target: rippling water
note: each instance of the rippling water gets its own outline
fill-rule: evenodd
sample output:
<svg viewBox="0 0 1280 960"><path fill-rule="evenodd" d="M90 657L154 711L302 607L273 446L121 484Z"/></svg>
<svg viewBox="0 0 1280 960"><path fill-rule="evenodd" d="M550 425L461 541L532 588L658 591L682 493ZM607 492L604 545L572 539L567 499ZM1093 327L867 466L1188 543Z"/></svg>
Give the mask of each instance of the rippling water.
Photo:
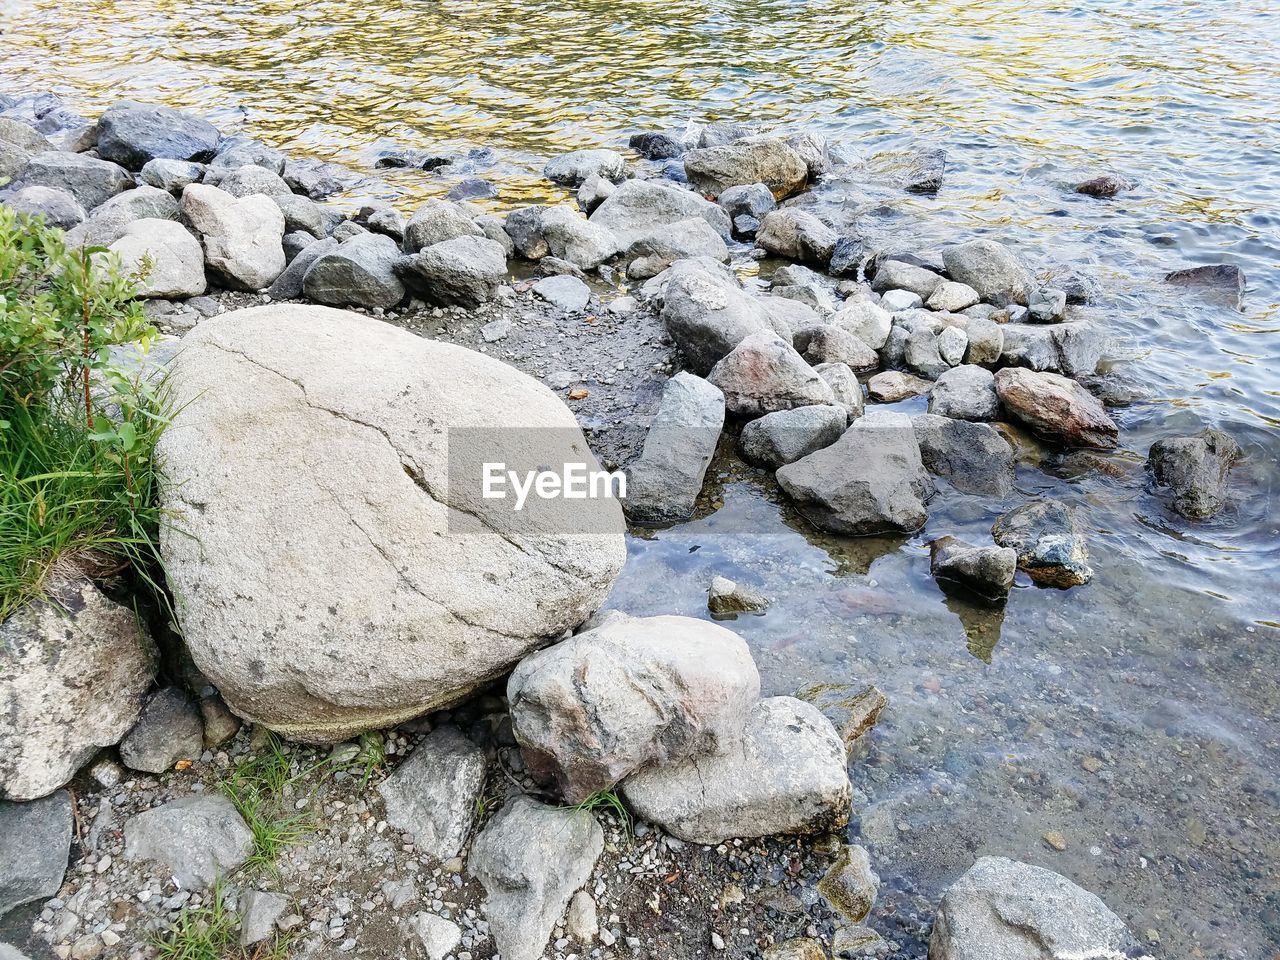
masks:
<svg viewBox="0 0 1280 960"><path fill-rule="evenodd" d="M636 612L705 614L705 585L713 572L730 572L776 598L769 615L740 621L772 693L823 681L876 681L893 700L853 771L864 797L851 832L870 845L886 885L871 924L919 953L913 920L978 853L999 853L1046 864L1096 890L1166 957L1262 958L1280 944L1280 684L1280 517L1275 493L1280 420L1280 16L1273 2L946 2L610 2L515 3L316 0L67 2L5 1L0 90L53 89L87 114L125 95L190 107L290 150L368 170L380 149L400 144L471 158L469 169L501 185L497 206L560 195L539 179L545 157L563 149L624 142L627 132L727 117L822 130L856 160L917 142L947 147L948 179L937 197L905 197L854 177L820 188L814 202L886 242L924 248L985 232L1015 244L1041 271L1082 263L1098 275L1107 293L1095 313L1112 334L1115 369L1141 387L1145 398L1117 412L1123 449L1106 457L1063 457L1031 446L1018 473L1019 495L1059 494L1088 510L1097 580L1069 593L1023 587L997 615L943 597L928 575L927 540L947 532L982 538L1005 504L948 494L933 503L929 527L912 540L846 541L816 535L783 504L766 478L722 462L707 518L635 539L613 603ZM1144 490L1141 463L1153 439L1207 422L1231 430L1248 450L1223 517L1198 526L1176 519ZM1240 264L1251 281L1241 306L1162 284L1168 269L1210 261ZM1104 169L1135 178L1138 187L1112 203L1072 195L1065 185ZM406 199L446 191L457 178L398 170L387 175ZM1053 853L1039 839L1047 829L1064 833L1068 849Z"/></svg>

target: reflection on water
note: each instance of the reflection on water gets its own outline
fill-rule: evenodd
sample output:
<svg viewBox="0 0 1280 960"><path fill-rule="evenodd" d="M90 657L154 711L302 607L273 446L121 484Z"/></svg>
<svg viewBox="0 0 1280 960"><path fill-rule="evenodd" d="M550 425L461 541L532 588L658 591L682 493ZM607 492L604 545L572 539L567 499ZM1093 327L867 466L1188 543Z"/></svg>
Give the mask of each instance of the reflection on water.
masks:
<svg viewBox="0 0 1280 960"><path fill-rule="evenodd" d="M941 483L928 528L913 539L840 540L816 534L778 498L767 477L732 469L712 493L710 515L672 530L637 536L612 603L635 612L705 614L705 587L714 573L729 573L774 598L767 616L739 619L771 692L790 692L818 681L875 681L892 700L853 771L863 796L852 832L870 845L887 887L871 923L919 954L910 922L977 853L1002 853L1054 867L1099 892L1167 957L1266 957L1280 939L1279 833L1280 517L1276 509L1280 349L1280 176L1280 16L1271 0L1090 0L1082 3L784 0L565 0L561 3L405 0L132 0L128 3L9 0L1 5L0 91L51 88L88 113L126 95L191 107L283 147L368 171L380 149L397 144L457 157L487 147L466 170L500 184L499 206L562 194L539 180L540 165L556 150L622 142L629 131L725 117L823 129L857 163L916 143L947 147L947 181L937 197L903 195L855 172L813 193L823 212L886 244L925 249L985 231L1014 244L1046 276L1066 265L1087 267L1106 290L1092 314L1111 334L1115 370L1139 389L1139 401L1116 412L1123 448L1114 455L1063 456L1028 445L1009 504L961 496ZM928 538L946 533L982 540L999 511L1032 495L1062 496L1085 509L1097 580L1067 593L1021 585L1002 609L943 596L928 574ZM1194 527L1170 514L1144 489L1142 462L1153 439L1208 423L1230 429L1248 451L1222 518ZM1161 284L1165 271L1203 262L1237 262L1251 278L1242 307ZM1113 203L1076 196L1063 188L1103 169L1134 177L1138 187ZM459 174L390 171L405 199L447 191ZM1051 829L1067 836L1066 851L1049 851L1040 836Z"/></svg>

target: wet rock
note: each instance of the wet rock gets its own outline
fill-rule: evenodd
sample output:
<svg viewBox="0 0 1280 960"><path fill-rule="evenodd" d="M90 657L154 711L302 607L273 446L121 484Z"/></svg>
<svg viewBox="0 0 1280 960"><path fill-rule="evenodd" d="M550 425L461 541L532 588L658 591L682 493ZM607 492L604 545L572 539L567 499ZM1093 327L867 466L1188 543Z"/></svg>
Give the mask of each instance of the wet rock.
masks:
<svg viewBox="0 0 1280 960"><path fill-rule="evenodd" d="M109 108L99 119L97 125L97 153L104 159L112 161L132 170L139 170L149 161L156 159L205 162L213 158L220 139L217 129L211 124L190 114L163 106L123 101Z"/></svg>
<svg viewBox="0 0 1280 960"><path fill-rule="evenodd" d="M140 270L145 259L151 266L136 286L136 296L146 298L183 299L204 294L207 287L204 266L204 252L198 240L179 223L161 219L141 219L130 224L122 237L110 244L110 250L118 256L123 270L132 273Z"/></svg>
<svg viewBox="0 0 1280 960"><path fill-rule="evenodd" d="M996 393L1006 410L1041 436L1067 446L1107 449L1116 447L1118 428L1095 397L1073 380L1052 373L1038 372L1020 368L1004 368L995 374Z"/></svg>
<svg viewBox="0 0 1280 960"><path fill-rule="evenodd" d="M859 686L834 683L822 683L797 694L798 698L810 703L819 708L832 722L838 731L847 752L851 751L856 741L876 724L882 711L888 704L888 698L874 685Z"/></svg>
<svg viewBox="0 0 1280 960"><path fill-rule="evenodd" d="M898 532L911 533L923 526L927 519L926 501L933 491L909 417L876 411L857 419L836 443L778 470L777 478L782 490L799 503L801 510L821 529L858 536Z"/></svg>
<svg viewBox="0 0 1280 960"><path fill-rule="evenodd" d="M714 261L691 260L675 263L667 274L663 297L662 318L668 332L694 371L705 373L750 335L766 331L791 334L790 325L771 315L763 298L755 298L743 291L734 277L724 273Z"/></svg>
<svg viewBox="0 0 1280 960"><path fill-rule="evenodd" d="M928 299L944 281L939 275L921 267L891 259L880 262L872 282L872 289L876 292L881 293L893 290L906 290L916 294L922 301Z"/></svg>
<svg viewBox="0 0 1280 960"><path fill-rule="evenodd" d="M757 703L741 741L722 753L667 766L651 768L632 775L623 784L624 795L634 812L646 821L658 824L681 840L713 845L729 839L786 834L812 834L843 827L848 820L851 798L844 747L830 721L813 706L790 697L774 697Z"/></svg>
<svg viewBox="0 0 1280 960"><path fill-rule="evenodd" d="M35 185L28 186L0 198L1 203L18 213L33 217L43 217L47 224L65 230L73 228L85 221L86 212L73 194L66 190L53 187Z"/></svg>
<svg viewBox="0 0 1280 960"><path fill-rule="evenodd" d="M709 464L714 454L725 420L724 392L707 381L682 371L666 383L658 412L650 424L641 454L628 468L628 488L624 508L631 519L647 522L662 522L686 519L692 515Z"/></svg>
<svg viewBox="0 0 1280 960"><path fill-rule="evenodd" d="M507 684L513 729L529 772L541 782L553 783L568 803L576 803L613 786L633 772L656 765L664 766L730 748L738 739L759 697L760 678L745 642L731 631L697 619L662 616L647 618L617 617L526 658L515 668Z"/></svg>
<svg viewBox="0 0 1280 960"><path fill-rule="evenodd" d="M587 882L604 847L603 831L588 811L550 807L521 796L509 801L486 826L474 844L466 866L487 890L484 908L496 946L504 960L538 960L573 894Z"/></svg>
<svg viewBox="0 0 1280 960"><path fill-rule="evenodd" d="M948 479L956 488L965 492L1004 496L1012 493L1014 480L1014 451L998 430L985 423L975 423L927 413L912 418L912 424L925 466L932 474Z"/></svg>
<svg viewBox="0 0 1280 960"><path fill-rule="evenodd" d="M802 341L804 345L803 354L805 359L814 365L828 363L844 363L854 371L863 372L874 370L879 364L879 357L873 349L844 327L832 325L821 325L798 331L796 336L797 348Z"/></svg>
<svg viewBox="0 0 1280 960"><path fill-rule="evenodd" d="M835 277L857 277L860 272L867 257L867 246L859 236L838 236L832 252L828 267L830 274Z"/></svg>
<svg viewBox="0 0 1280 960"><path fill-rule="evenodd" d="M837 238L835 232L815 215L804 210L788 207L770 212L762 219L756 237L756 244L770 254L804 263L810 263L821 267L829 263Z"/></svg>
<svg viewBox="0 0 1280 960"><path fill-rule="evenodd" d="M416 209L404 229L403 248L406 253L413 254L437 243L463 236L483 237L483 232L457 203L437 198L430 198Z"/></svg>
<svg viewBox="0 0 1280 960"><path fill-rule="evenodd" d="M335 164L304 158L287 158L284 163L282 175L289 187L297 194L306 196L313 200L320 200L344 190L358 179L352 172Z"/></svg>
<svg viewBox="0 0 1280 960"><path fill-rule="evenodd" d="M184 189L181 202L182 214L204 238L206 267L230 288L254 291L266 288L282 273L286 265L282 243L284 219L279 207L267 196L251 196L237 199L216 188L201 184L191 184Z"/></svg>
<svg viewBox="0 0 1280 960"><path fill-rule="evenodd" d="M580 209L589 215L601 205L616 189L616 185L611 181L597 175L592 175L579 187L576 197Z"/></svg>
<svg viewBox="0 0 1280 960"><path fill-rule="evenodd" d="M617 237L610 231L580 216L568 206L546 207L541 211L541 231L546 243L548 255L567 261L581 270L591 270L618 253L621 248Z"/></svg>
<svg viewBox="0 0 1280 960"><path fill-rule="evenodd" d="M928 408L929 413L962 420L989 421L1000 419L1000 403L996 390L994 374L982 367L970 364L965 364L946 371L939 376L932 386Z"/></svg>
<svg viewBox="0 0 1280 960"><path fill-rule="evenodd" d="M630 136L629 141L629 147L645 159L656 160L678 158L684 153L685 147L678 139L667 134L655 132L643 132Z"/></svg>
<svg viewBox="0 0 1280 960"><path fill-rule="evenodd" d="M627 177L626 160L620 153L606 149L585 149L571 152L554 158L545 165L543 173L551 182L576 189L592 176L598 176L615 183L620 182Z"/></svg>
<svg viewBox="0 0 1280 960"><path fill-rule="evenodd" d="M951 536L945 536L930 543L930 561L931 573L940 584L956 584L987 600L1002 601L1012 588L1017 567L1017 551L1008 547L974 545Z"/></svg>
<svg viewBox="0 0 1280 960"><path fill-rule="evenodd" d="M1043 499L1017 508L999 517L992 528L993 540L1002 547L1010 547L1017 551L1019 568L1025 570L1039 584L1064 588L1087 583L1094 575L1088 564L1088 549L1081 525L1074 509L1056 500Z"/></svg>
<svg viewBox="0 0 1280 960"><path fill-rule="evenodd" d="M959 312L977 304L980 298L976 290L966 284L952 281L941 280L925 298L925 304L930 310L948 312Z"/></svg>
<svg viewBox="0 0 1280 960"><path fill-rule="evenodd" d="M277 921L285 914L289 907L289 899L282 894L258 890L251 890L243 895L241 914L241 929L240 942L242 946L251 946L266 940L275 933Z"/></svg>
<svg viewBox="0 0 1280 960"><path fill-rule="evenodd" d="M780 466L791 463L836 442L846 427L848 416L843 406L825 405L812 405L770 413L744 426L739 442L739 448L744 459L754 464L775 469Z"/></svg>
<svg viewBox="0 0 1280 960"><path fill-rule="evenodd" d="M829 323L847 330L873 350L880 350L888 338L892 325L892 316L889 311L873 303L864 301L847 302L831 318Z"/></svg>
<svg viewBox="0 0 1280 960"><path fill-rule="evenodd" d="M697 148L684 154L684 168L689 181L705 193L718 196L731 187L763 183L777 199L782 199L803 190L808 178L808 166L798 153L781 140L767 137L758 137L716 146Z"/></svg>
<svg viewBox="0 0 1280 960"><path fill-rule="evenodd" d="M872 868L869 855L865 848L849 843L843 847L837 860L818 883L818 892L837 915L852 923L860 923L868 916L877 896L880 879Z"/></svg>
<svg viewBox="0 0 1280 960"><path fill-rule="evenodd" d="M1099 198L1111 198L1122 192L1131 188L1131 184L1124 178L1113 174L1104 174L1083 181L1075 185L1074 189L1077 193Z"/></svg>
<svg viewBox="0 0 1280 960"><path fill-rule="evenodd" d="M306 233L311 242L294 255L286 268L267 290L268 296L277 301L299 299L303 295L305 277L313 264L322 257L338 249L339 242L331 237L318 240ZM284 239L287 243L291 235L287 235Z"/></svg>
<svg viewBox="0 0 1280 960"><path fill-rule="evenodd" d="M303 292L306 298L317 303L335 306L391 307L403 300L407 291L396 270L403 262L395 241L383 235L366 233L355 236L322 254L308 268L303 280Z"/></svg>
<svg viewBox="0 0 1280 960"><path fill-rule="evenodd" d="M135 815L124 824L124 857L128 860L152 860L164 865L183 888L203 889L213 885L219 877L228 876L242 865L253 851L253 836L230 800L220 794L188 796Z"/></svg>
<svg viewBox="0 0 1280 960"><path fill-rule="evenodd" d="M620 185L590 216L591 223L610 231L618 240L620 248L627 248L638 239L658 228L696 217L702 218L725 239L731 236L730 217L722 208L691 191L662 183L638 180L628 180Z"/></svg>
<svg viewBox="0 0 1280 960"><path fill-rule="evenodd" d="M210 169L232 171L250 165L256 165L279 175L284 176L287 159L282 152L266 145L243 136L232 136L220 141L217 153L209 164Z"/></svg>
<svg viewBox="0 0 1280 960"><path fill-rule="evenodd" d="M768 600L762 595L728 578L718 576L713 578L708 591L708 608L715 620L734 619L741 613L763 614L768 608Z"/></svg>
<svg viewBox="0 0 1280 960"><path fill-rule="evenodd" d="M288 185L278 173L254 164L248 164L240 168L211 167L206 173L203 179L204 184L217 187L237 198L260 194L273 197L290 197L294 195Z"/></svg>
<svg viewBox="0 0 1280 960"><path fill-rule="evenodd" d="M827 954L818 942L810 939L792 939L768 948L763 953L763 960L827 960Z"/></svg>
<svg viewBox="0 0 1280 960"><path fill-rule="evenodd" d="M133 179L128 172L115 163L79 154L57 151L47 151L33 156L21 175L18 186L43 186L66 190L88 212L133 186Z"/></svg>
<svg viewBox="0 0 1280 960"><path fill-rule="evenodd" d="M917 193L936 193L941 187L945 173L947 152L941 148L920 148L907 152L898 164L894 179L905 191Z"/></svg>
<svg viewBox="0 0 1280 960"><path fill-rule="evenodd" d="M1009 366L1027 367L1033 370L1058 372L1071 377L1087 376L1095 373L1102 354L1104 338L1100 329L1094 324L1082 320L1048 325L1006 324L1000 327L1002 334L1000 362Z"/></svg>
<svg viewBox="0 0 1280 960"><path fill-rule="evenodd" d="M532 288L535 295L549 303L557 309L566 312L575 313L585 310L591 295L590 289L584 281L571 275L555 275L538 280Z"/></svg>
<svg viewBox="0 0 1280 960"><path fill-rule="evenodd" d="M430 303L448 306L453 305L474 308L495 298L498 290L507 278L507 264L502 246L486 237L462 236L431 245L417 254L397 262L397 271L407 286Z"/></svg>
<svg viewBox="0 0 1280 960"><path fill-rule="evenodd" d="M948 274L953 281L966 284L975 290L983 302L1003 307L1012 303L1026 305L1033 289L1032 275L1009 248L993 240L979 239L952 246L943 251L943 259Z"/></svg>
<svg viewBox="0 0 1280 960"><path fill-rule="evenodd" d="M832 159L827 140L822 134L809 130L805 130L788 136L784 142L805 162L810 181L815 180L830 170Z"/></svg>
<svg viewBox="0 0 1280 960"><path fill-rule="evenodd" d="M850 422L862 416L864 409L863 389L857 377L845 363L822 363L813 368L830 387L835 400L835 404L844 410Z"/></svg>
<svg viewBox="0 0 1280 960"><path fill-rule="evenodd" d="M446 199L451 201L484 200L496 198L499 194L498 186L484 179L472 177L463 179L450 188L446 195Z"/></svg>
<svg viewBox="0 0 1280 960"><path fill-rule="evenodd" d="M724 392L726 410L735 415L753 417L780 410L815 404L834 404L835 397L827 383L800 355L788 342L770 330L747 336L726 356L715 365L708 377L709 382Z"/></svg>
<svg viewBox="0 0 1280 960"><path fill-rule="evenodd" d="M459 854L477 818L478 802L483 790L487 771L484 753L454 727L444 726L432 731L403 763L377 788L385 804L385 818L392 826L411 835L420 850L437 860L445 861Z"/></svg>
<svg viewBox="0 0 1280 960"><path fill-rule="evenodd" d="M1245 291L1245 274L1234 263L1198 266L1180 269L1167 274L1164 280L1176 286L1211 289L1239 296Z"/></svg>
<svg viewBox="0 0 1280 960"><path fill-rule="evenodd" d="M1037 288L1031 295L1028 306L1028 322L1037 323L1053 323L1061 320L1065 311L1067 299L1065 291L1049 288Z"/></svg>
<svg viewBox="0 0 1280 960"><path fill-rule="evenodd" d="M1147 466L1158 486L1169 488L1173 508L1188 519L1199 520L1207 519L1221 510L1226 498L1228 471L1244 456L1240 445L1226 433L1212 428L1205 428L1190 436L1162 439L1153 444L1148 455Z"/></svg>
<svg viewBox="0 0 1280 960"><path fill-rule="evenodd" d="M933 382L899 371L884 371L870 378L867 384L869 397L879 403L896 403L912 397L929 394L933 386Z"/></svg>
<svg viewBox="0 0 1280 960"><path fill-rule="evenodd" d="M170 770L180 760L198 759L203 751L203 728L198 710L184 692L174 687L168 687L160 690L149 699L134 727L120 744L120 757L124 764L131 769L157 774Z"/></svg>
<svg viewBox="0 0 1280 960"><path fill-rule="evenodd" d="M132 611L105 598L87 579L55 579L46 586L47 599L32 600L15 610L0 625L0 648L6 651L7 668L0 676L0 700L6 707L0 714L0 795L15 800L30 800L46 795L68 782L100 748L116 744L136 722L154 673L152 646Z"/></svg>
<svg viewBox="0 0 1280 960"><path fill-rule="evenodd" d="M722 192L717 199L717 203L735 220L744 216L753 218L758 222L767 214L775 209L777 205L772 192L769 187L762 183L757 183L730 187Z"/></svg>
<svg viewBox="0 0 1280 960"><path fill-rule="evenodd" d="M1048 960L1065 957L1129 957L1142 953L1124 924L1100 899L1054 872L1001 857L982 857L943 894L929 941L930 960Z"/></svg>
<svg viewBox="0 0 1280 960"><path fill-rule="evenodd" d="M68 863L73 831L73 810L70 795L63 790L42 798L23 803L0 801L0 917L19 906L53 896L61 886Z"/></svg>
<svg viewBox="0 0 1280 960"><path fill-rule="evenodd" d="M755 135L758 131L753 124L730 121L714 121L703 126L698 139L698 148L705 148L726 145L747 137Z"/></svg>
<svg viewBox="0 0 1280 960"><path fill-rule="evenodd" d="M462 942L463 936L462 928L448 919L425 912L421 912L413 916L410 922L422 945L428 960L442 960L454 953Z"/></svg>

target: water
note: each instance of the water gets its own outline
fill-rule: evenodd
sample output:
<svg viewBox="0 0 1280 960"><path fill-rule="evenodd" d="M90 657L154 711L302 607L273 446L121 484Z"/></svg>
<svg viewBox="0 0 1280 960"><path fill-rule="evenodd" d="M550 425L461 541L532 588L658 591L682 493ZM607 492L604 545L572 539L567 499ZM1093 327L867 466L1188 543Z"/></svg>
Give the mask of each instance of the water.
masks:
<svg viewBox="0 0 1280 960"><path fill-rule="evenodd" d="M611 603L637 613L705 614L705 586L713 573L729 573L774 598L769 615L736 622L755 650L769 693L787 693L816 682L877 682L892 701L852 769L862 798L850 833L869 845L886 885L871 924L920 956L919 926L943 888L980 853L1000 853L1053 867L1097 892L1165 957L1268 957L1280 941L1280 687L1280 521L1275 496L1280 408L1280 174L1280 11L1263 0L1045 3L869 2L454 2L295 0L219 3L6 1L0 89L53 89L87 114L125 95L190 107L288 149L366 170L393 143L471 158L467 169L501 184L497 207L563 195L539 180L545 157L562 149L622 143L628 131L729 117L820 129L857 161L916 143L947 147L947 181L937 197L908 197L856 175L819 189L812 198L826 213L896 245L925 248L986 232L1012 243L1046 275L1062 264L1089 266L1106 290L1095 314L1112 332L1115 369L1142 388L1143 399L1116 412L1123 446L1114 455L1065 457L1029 444L1008 504L941 491L925 530L912 539L853 541L816 534L782 502L768 477L719 461L702 518L670 530L638 534ZM1001 510L1034 494L1062 496L1086 510L1097 579L1068 593L1021 586L1001 612L944 598L928 575L927 540L946 533L982 539ZM1229 429L1248 451L1222 517L1196 526L1172 516L1144 489L1142 461L1152 440L1205 423ZM1239 264L1250 280L1241 305L1164 286L1166 270L1210 261ZM1073 196L1063 186L1104 169L1134 177L1138 187L1113 203ZM460 174L387 173L405 203L449 189ZM1040 838L1048 830L1065 835L1067 850L1055 853Z"/></svg>

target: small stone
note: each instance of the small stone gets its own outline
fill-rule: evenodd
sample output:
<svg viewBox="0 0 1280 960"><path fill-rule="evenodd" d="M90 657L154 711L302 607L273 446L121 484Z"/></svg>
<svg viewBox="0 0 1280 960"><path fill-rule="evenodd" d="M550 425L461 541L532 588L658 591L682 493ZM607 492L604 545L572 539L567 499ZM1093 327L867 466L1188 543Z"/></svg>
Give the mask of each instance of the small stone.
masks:
<svg viewBox="0 0 1280 960"><path fill-rule="evenodd" d="M835 863L818 884L819 892L835 912L850 922L858 923L864 920L873 906L878 892L879 878L871 867L869 855L863 847L851 844L846 846Z"/></svg>
<svg viewBox="0 0 1280 960"><path fill-rule="evenodd" d="M709 588L708 609L718 619L734 618L739 613L763 614L768 608L768 598L724 577L718 576L713 579Z"/></svg>
<svg viewBox="0 0 1280 960"><path fill-rule="evenodd" d="M584 890L579 890L571 899L566 919L567 930L571 937L583 944L591 944L597 937L599 933L596 904L592 897Z"/></svg>
<svg viewBox="0 0 1280 960"><path fill-rule="evenodd" d="M713 948L718 951L722 951L726 949L726 943L720 934L714 931L712 931L710 935L710 941Z"/></svg>
<svg viewBox="0 0 1280 960"><path fill-rule="evenodd" d="M573 276L561 275L548 277L537 281L532 288L535 295L562 311L574 313L584 310L589 302L591 291L585 282Z"/></svg>
<svg viewBox="0 0 1280 960"><path fill-rule="evenodd" d="M204 748L204 731L199 711L183 691L170 686L159 691L147 702L137 723L120 745L120 756L125 765L133 769L151 773L162 773L171 769L179 760L199 758Z"/></svg>
<svg viewBox="0 0 1280 960"><path fill-rule="evenodd" d="M462 929L456 924L446 919L426 912L416 914L410 922L422 943L429 960L442 960L454 951L463 941Z"/></svg>
<svg viewBox="0 0 1280 960"><path fill-rule="evenodd" d="M1057 831L1048 831L1043 834L1042 838L1047 845L1054 850L1060 852L1066 850L1067 846L1067 841L1064 835Z"/></svg>
<svg viewBox="0 0 1280 960"><path fill-rule="evenodd" d="M923 302L918 294L905 290L890 290L881 295L880 306L891 313L920 308Z"/></svg>

